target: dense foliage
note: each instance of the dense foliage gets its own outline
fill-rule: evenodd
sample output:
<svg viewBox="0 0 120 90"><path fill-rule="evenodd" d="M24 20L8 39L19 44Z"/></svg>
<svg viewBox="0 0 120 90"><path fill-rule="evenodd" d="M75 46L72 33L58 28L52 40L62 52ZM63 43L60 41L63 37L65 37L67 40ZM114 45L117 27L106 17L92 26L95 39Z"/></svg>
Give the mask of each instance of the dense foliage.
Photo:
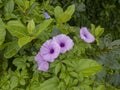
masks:
<svg viewBox="0 0 120 90"><path fill-rule="evenodd" d="M120 0L70 0L54 0L0 0L0 90L120 90L120 6ZM55 59L55 61L50 63L49 71L45 72L38 70L38 65L35 60L35 57L39 51L43 43L57 35L62 33L67 35L73 40L74 44L73 48L65 53L59 55L59 57ZM94 35L95 39L94 43L88 43L80 38L80 27L87 27L92 35ZM51 18L46 19L43 12L47 11Z"/></svg>

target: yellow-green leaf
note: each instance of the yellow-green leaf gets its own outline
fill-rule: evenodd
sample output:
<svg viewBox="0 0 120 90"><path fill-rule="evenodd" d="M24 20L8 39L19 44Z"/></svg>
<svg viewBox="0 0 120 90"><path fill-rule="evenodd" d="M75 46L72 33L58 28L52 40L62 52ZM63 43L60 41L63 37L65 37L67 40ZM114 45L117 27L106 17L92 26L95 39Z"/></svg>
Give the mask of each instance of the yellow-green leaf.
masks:
<svg viewBox="0 0 120 90"><path fill-rule="evenodd" d="M95 35L96 37L100 37L103 33L104 32L104 28L101 28L99 25L95 30Z"/></svg>
<svg viewBox="0 0 120 90"><path fill-rule="evenodd" d="M57 19L58 23L65 23L70 20L75 10L75 5L70 5L72 6L69 6L65 12L60 14L58 18Z"/></svg>
<svg viewBox="0 0 120 90"><path fill-rule="evenodd" d="M36 30L36 32L35 36L38 37L40 33L44 30L50 25L53 20L54 19L48 19L44 21L43 21Z"/></svg>
<svg viewBox="0 0 120 90"><path fill-rule="evenodd" d="M14 41L10 43L10 44L6 49L4 55L5 58L11 58L13 56L19 51L20 47L18 45L17 41Z"/></svg>
<svg viewBox="0 0 120 90"><path fill-rule="evenodd" d="M57 18L63 13L63 9L59 6L56 6L54 10L55 17Z"/></svg>
<svg viewBox="0 0 120 90"><path fill-rule="evenodd" d="M35 37L26 36L25 37L19 38L18 43L19 47L21 47L32 41L34 38Z"/></svg>
<svg viewBox="0 0 120 90"><path fill-rule="evenodd" d="M18 38L25 37L27 35L27 31L25 30L27 30L25 26L19 21L15 20L11 20L13 21L9 21L7 24L7 29L10 33L11 35L17 37Z"/></svg>
<svg viewBox="0 0 120 90"><path fill-rule="evenodd" d="M101 65L97 62L93 60L89 59L80 59L78 63L79 63L78 66L79 64L77 71L81 72L81 74L82 72L84 76L88 76L93 75L100 71L102 69Z"/></svg>
<svg viewBox="0 0 120 90"><path fill-rule="evenodd" d="M31 20L28 22L27 29L29 34L33 34L35 29L35 24L33 20Z"/></svg>

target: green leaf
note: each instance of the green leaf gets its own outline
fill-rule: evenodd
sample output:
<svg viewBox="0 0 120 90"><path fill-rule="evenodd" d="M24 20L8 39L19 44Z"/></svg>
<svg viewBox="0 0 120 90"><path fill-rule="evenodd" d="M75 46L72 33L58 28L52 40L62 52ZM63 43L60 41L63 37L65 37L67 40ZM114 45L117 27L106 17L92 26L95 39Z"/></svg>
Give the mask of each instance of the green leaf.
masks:
<svg viewBox="0 0 120 90"><path fill-rule="evenodd" d="M80 90L79 87L73 87L69 90Z"/></svg>
<svg viewBox="0 0 120 90"><path fill-rule="evenodd" d="M99 86L94 90L105 90L105 86L103 85L101 85Z"/></svg>
<svg viewBox="0 0 120 90"><path fill-rule="evenodd" d="M63 10L60 6L58 6L54 9L54 13L58 23L61 24L61 23L65 23L70 20L75 10L75 5L71 5L71 7L70 5L64 13Z"/></svg>
<svg viewBox="0 0 120 90"><path fill-rule="evenodd" d="M58 63L55 68L55 74L57 75L60 71L62 66L61 63Z"/></svg>
<svg viewBox="0 0 120 90"><path fill-rule="evenodd" d="M0 4L1 3L4 1L0 0Z"/></svg>
<svg viewBox="0 0 120 90"><path fill-rule="evenodd" d="M7 42L5 43L0 46L0 50L2 50L8 46L11 45L11 42Z"/></svg>
<svg viewBox="0 0 120 90"><path fill-rule="evenodd" d="M91 32L94 36L95 34L95 25L93 24L91 24Z"/></svg>
<svg viewBox="0 0 120 90"><path fill-rule="evenodd" d="M4 55L5 58L11 58L13 56L19 51L20 47L19 47L17 42L16 41L12 41L14 42L11 42L9 46L7 47L5 52Z"/></svg>
<svg viewBox="0 0 120 90"><path fill-rule="evenodd" d="M111 78L107 80L110 84L115 86L118 87L120 86L120 73L119 72L115 72L115 73L110 75L109 78Z"/></svg>
<svg viewBox="0 0 120 90"><path fill-rule="evenodd" d="M52 77L54 78L51 78L43 82L40 87L41 87L40 90L57 90L58 82L58 78L56 77Z"/></svg>
<svg viewBox="0 0 120 90"><path fill-rule="evenodd" d="M112 69L118 69L119 70L120 69L120 63L118 61L117 58L119 58L118 54L119 55L119 51L120 51L120 49L117 48L117 50L119 50L117 53L116 50L112 52L105 52L105 53L101 53L100 55L97 55L97 59L103 65ZM117 56L118 56L118 57Z"/></svg>
<svg viewBox="0 0 120 90"><path fill-rule="evenodd" d="M53 20L54 19L48 19L44 21L43 20L43 24L42 22L36 30L36 32L35 36L38 37L42 31L46 29L51 23Z"/></svg>
<svg viewBox="0 0 120 90"><path fill-rule="evenodd" d="M85 12L86 11L86 7L85 3L84 3L81 1L82 2L77 5L76 6L76 11L79 12Z"/></svg>
<svg viewBox="0 0 120 90"><path fill-rule="evenodd" d="M6 18L3 20L7 21L11 19L17 19L18 18L15 14L11 13L6 13L4 17Z"/></svg>
<svg viewBox="0 0 120 90"><path fill-rule="evenodd" d="M64 22L66 22L70 20L75 10L75 5L71 5L71 7L70 5L64 13L65 17L64 15L65 19L64 17Z"/></svg>
<svg viewBox="0 0 120 90"><path fill-rule="evenodd" d="M80 90L91 90L93 89L89 86L85 85L80 85L79 88L80 86Z"/></svg>
<svg viewBox="0 0 120 90"><path fill-rule="evenodd" d="M67 76L66 72L62 72L62 74L61 72L59 78L61 79L65 79Z"/></svg>
<svg viewBox="0 0 120 90"><path fill-rule="evenodd" d="M33 34L35 30L35 24L33 20L31 20L28 22L27 29L29 34Z"/></svg>
<svg viewBox="0 0 120 90"><path fill-rule="evenodd" d="M30 6L30 5L29 1L25 0L27 1L24 1L24 9L27 10Z"/></svg>
<svg viewBox="0 0 120 90"><path fill-rule="evenodd" d="M26 28L22 23L16 20L12 20L8 22L7 25L7 29L10 33L12 35L18 38L25 37L27 35Z"/></svg>
<svg viewBox="0 0 120 90"><path fill-rule="evenodd" d="M78 85L79 81L77 77L77 79L73 78L75 79L71 78L72 82L70 83L69 84L69 85L74 86Z"/></svg>
<svg viewBox="0 0 120 90"><path fill-rule="evenodd" d="M101 28L101 26L97 26L96 29L94 24L91 24L91 33L94 35L98 46L100 45L99 38L103 33L104 32L104 28Z"/></svg>
<svg viewBox="0 0 120 90"><path fill-rule="evenodd" d="M35 8L38 4L37 2L34 2L27 11L27 15L28 14L32 13Z"/></svg>
<svg viewBox="0 0 120 90"><path fill-rule="evenodd" d="M12 13L14 9L14 1L13 0L9 0L5 7L6 8L4 8L6 13Z"/></svg>
<svg viewBox="0 0 120 90"><path fill-rule="evenodd" d="M16 76L12 76L10 80L10 85L11 89L15 88L18 84L18 78Z"/></svg>
<svg viewBox="0 0 120 90"><path fill-rule="evenodd" d="M20 78L23 79L28 79L29 78L27 69L24 69L24 67L20 74ZM23 61L26 65L27 63L25 59L21 59L25 61ZM24 66L25 66L25 65L24 64Z"/></svg>
<svg viewBox="0 0 120 90"><path fill-rule="evenodd" d="M26 36L18 39L18 43L19 47L21 47L32 41L34 38L35 37Z"/></svg>
<svg viewBox="0 0 120 90"><path fill-rule="evenodd" d="M104 40L100 40L102 41L100 42L104 41L105 44L100 43L103 45L102 46L106 45L107 48L112 41L112 35L109 33L104 36Z"/></svg>
<svg viewBox="0 0 120 90"><path fill-rule="evenodd" d="M19 6L23 6L24 5L24 1L22 0L15 0L15 3Z"/></svg>
<svg viewBox="0 0 120 90"><path fill-rule="evenodd" d="M64 77L65 84L68 85L70 82L71 77L68 75L67 74L65 79Z"/></svg>
<svg viewBox="0 0 120 90"><path fill-rule="evenodd" d="M84 77L82 73L79 73L78 78L78 79L81 83L84 79Z"/></svg>
<svg viewBox="0 0 120 90"><path fill-rule="evenodd" d="M18 71L20 69L25 69L26 67L26 61L22 58L18 57L20 58L16 58L13 60L13 64L17 67Z"/></svg>
<svg viewBox="0 0 120 90"><path fill-rule="evenodd" d="M20 79L20 83L21 85L25 85L25 79L21 78L23 79Z"/></svg>
<svg viewBox="0 0 120 90"><path fill-rule="evenodd" d="M4 60L2 63L2 69L5 70L8 68L8 61L9 60L5 59Z"/></svg>
<svg viewBox="0 0 120 90"><path fill-rule="evenodd" d="M60 80L58 87L58 89L56 90L66 90L66 86L65 82L61 81Z"/></svg>
<svg viewBox="0 0 120 90"><path fill-rule="evenodd" d="M4 42L6 34L6 32L4 24L1 18L0 19L0 44L1 46L3 42Z"/></svg>
<svg viewBox="0 0 120 90"><path fill-rule="evenodd" d="M73 77L77 78L78 77L78 73L74 72L70 72L70 75Z"/></svg>
<svg viewBox="0 0 120 90"><path fill-rule="evenodd" d="M68 68L72 67L73 70L78 73L82 73L84 77L90 76L95 74L101 70L102 68L100 64L93 60L89 59L82 59L78 60L67 60L63 62L68 66L66 67L70 67Z"/></svg>
<svg viewBox="0 0 120 90"><path fill-rule="evenodd" d="M120 47L120 39L116 40L112 41L114 42L109 43L108 48L111 49Z"/></svg>
<svg viewBox="0 0 120 90"><path fill-rule="evenodd" d="M95 30L95 35L96 37L100 37L103 33L104 32L104 28L101 28L99 25Z"/></svg>
<svg viewBox="0 0 120 90"><path fill-rule="evenodd" d="M60 17L61 14L63 14L63 10L60 6L56 6L54 10L54 13L56 18Z"/></svg>
<svg viewBox="0 0 120 90"><path fill-rule="evenodd" d="M75 10L75 5L70 5L72 6L69 6L65 12L60 14L58 18L57 19L58 23L65 23L70 20Z"/></svg>
<svg viewBox="0 0 120 90"><path fill-rule="evenodd" d="M120 90L120 89L118 89L107 83L106 82L105 87L106 89L109 90Z"/></svg>
<svg viewBox="0 0 120 90"><path fill-rule="evenodd" d="M95 74L98 72L103 68L101 66L99 63L93 60L90 59L81 59L79 60L78 65L76 69L77 69L77 71L79 71L79 72L83 73L83 76L87 77L86 76L90 76ZM78 69L77 68L78 68Z"/></svg>

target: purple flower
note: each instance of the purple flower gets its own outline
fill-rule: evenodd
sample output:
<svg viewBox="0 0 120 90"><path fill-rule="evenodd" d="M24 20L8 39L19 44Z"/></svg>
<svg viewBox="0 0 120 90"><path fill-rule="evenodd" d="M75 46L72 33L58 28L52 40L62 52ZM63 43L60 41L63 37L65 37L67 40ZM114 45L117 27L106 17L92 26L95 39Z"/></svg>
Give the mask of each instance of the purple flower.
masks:
<svg viewBox="0 0 120 90"><path fill-rule="evenodd" d="M34 58L36 62L43 60L42 55L41 57L40 52L38 52L38 54L34 57L36 58Z"/></svg>
<svg viewBox="0 0 120 90"><path fill-rule="evenodd" d="M41 55L40 56L40 51L35 57L35 61L37 62L38 66L38 70L42 71L46 71L44 72L48 71L49 67L49 63L43 59Z"/></svg>
<svg viewBox="0 0 120 90"><path fill-rule="evenodd" d="M47 19L51 18L49 14L47 12L43 11L43 13L46 19Z"/></svg>
<svg viewBox="0 0 120 90"><path fill-rule="evenodd" d="M53 36L53 40L57 42L61 48L60 47L60 52L63 53L64 53L69 50L72 49L72 48L74 44L71 38L65 35L65 34L62 34L58 35L54 37Z"/></svg>
<svg viewBox="0 0 120 90"><path fill-rule="evenodd" d="M49 63L48 62L43 60L44 61L38 61L38 70L42 70L41 71L47 72L49 68Z"/></svg>
<svg viewBox="0 0 120 90"><path fill-rule="evenodd" d="M60 53L60 47L57 42L56 42L52 40L47 40L43 45L40 50L40 53L44 60L49 62L53 62L55 58L57 58Z"/></svg>
<svg viewBox="0 0 120 90"><path fill-rule="evenodd" d="M86 27L82 27L80 30L80 38L86 42L88 43L92 43L95 39L93 35L88 31Z"/></svg>

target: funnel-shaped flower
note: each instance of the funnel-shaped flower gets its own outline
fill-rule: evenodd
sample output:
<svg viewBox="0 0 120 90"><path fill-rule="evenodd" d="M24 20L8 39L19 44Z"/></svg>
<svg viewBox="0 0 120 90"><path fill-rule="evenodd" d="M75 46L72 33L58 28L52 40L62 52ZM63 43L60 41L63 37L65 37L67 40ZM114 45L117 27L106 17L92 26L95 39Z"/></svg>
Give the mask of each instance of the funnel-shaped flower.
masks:
<svg viewBox="0 0 120 90"><path fill-rule="evenodd" d="M92 43L95 39L93 35L88 31L86 27L82 27L80 30L80 38L86 42L88 43Z"/></svg>
<svg viewBox="0 0 120 90"><path fill-rule="evenodd" d="M53 62L55 58L57 58L60 53L60 47L57 42L56 42L52 40L47 40L43 45L40 50L40 53L44 60L49 62Z"/></svg>
<svg viewBox="0 0 120 90"><path fill-rule="evenodd" d="M54 37L53 36L53 40L57 42L59 44L60 48L60 52L63 53L64 53L69 50L72 49L72 48L74 44L71 38L68 36L64 34L59 34L61 35L58 35Z"/></svg>
<svg viewBox="0 0 120 90"><path fill-rule="evenodd" d="M47 12L43 11L43 13L46 19L47 19L51 18L49 14Z"/></svg>
<svg viewBox="0 0 120 90"><path fill-rule="evenodd" d="M46 71L44 72L48 71L49 67L49 63L43 59L41 55L40 56L40 51L35 57L35 61L37 62L38 66L38 70L42 71Z"/></svg>
<svg viewBox="0 0 120 90"><path fill-rule="evenodd" d="M42 70L41 71L47 72L49 68L49 63L48 62L43 60L44 61L38 61L38 70Z"/></svg>

